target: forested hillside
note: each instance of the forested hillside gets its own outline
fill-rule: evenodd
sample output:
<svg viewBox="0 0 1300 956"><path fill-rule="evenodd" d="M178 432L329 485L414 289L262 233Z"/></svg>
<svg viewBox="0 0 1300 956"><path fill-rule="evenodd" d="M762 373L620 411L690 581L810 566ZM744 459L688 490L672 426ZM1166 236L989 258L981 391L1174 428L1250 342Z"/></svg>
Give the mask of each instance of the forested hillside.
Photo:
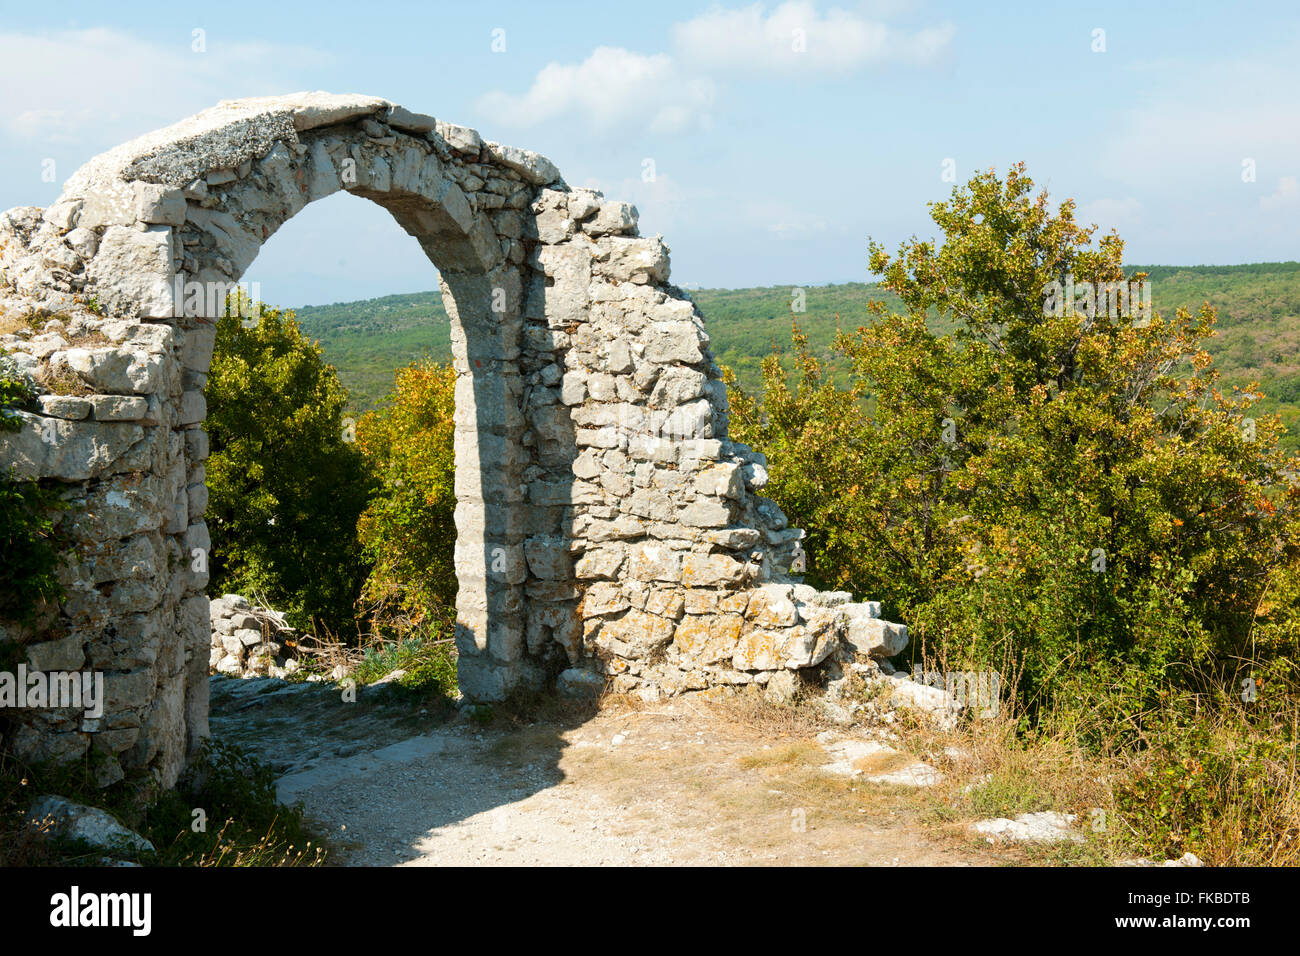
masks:
<svg viewBox="0 0 1300 956"><path fill-rule="evenodd" d="M1198 267L1133 266L1149 273L1155 310L1170 316L1179 306L1194 310L1207 300L1219 310L1218 334L1207 344L1227 385L1244 386L1257 378L1265 394L1262 412L1279 411L1290 433L1283 444L1300 449L1300 262ZM803 313L792 314L793 287L691 290L706 317L717 362L734 370L742 387L751 390L758 385L760 363L773 349L790 354L791 318L797 318L813 352L841 373L847 366L830 350L838 328L853 329L868 322L867 303L876 298L897 309L898 299L871 282L805 287ZM436 291L296 309L304 333L319 340L327 360L335 365L358 410L374 408L391 387L394 371L425 355L442 363L450 360L449 329L440 294Z"/></svg>

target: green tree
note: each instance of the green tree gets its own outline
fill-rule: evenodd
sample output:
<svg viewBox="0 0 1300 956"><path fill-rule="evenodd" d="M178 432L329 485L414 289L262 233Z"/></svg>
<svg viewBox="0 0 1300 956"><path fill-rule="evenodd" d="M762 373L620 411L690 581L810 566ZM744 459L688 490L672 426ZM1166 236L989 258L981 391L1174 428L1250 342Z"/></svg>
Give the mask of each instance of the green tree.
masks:
<svg viewBox="0 0 1300 956"><path fill-rule="evenodd" d="M367 413L357 425L358 444L381 486L360 520L357 530L364 552L373 565L363 593L390 621L398 617L413 624L446 622L453 614L457 585L454 568L455 512L454 475L454 369L424 360L398 371L394 388L382 410Z"/></svg>
<svg viewBox="0 0 1300 956"><path fill-rule="evenodd" d="M206 391L211 454L206 468L210 495L207 519L213 540L211 568L214 590L262 593L300 626L314 624L345 631L355 618L355 603L368 570L356 538L356 524L374 487L346 416L347 396L332 366L325 363L318 345L303 337L292 312L263 308L255 325L227 312L217 325L217 342Z"/></svg>
<svg viewBox="0 0 1300 956"><path fill-rule="evenodd" d="M27 621L42 602L56 599L62 594L57 574L59 555L55 516L65 505L57 490L42 486L39 482L16 480L7 473L0 475L0 618ZM11 368L7 360L0 359L0 431L18 431L22 421L11 409L28 404L35 397L30 385Z"/></svg>
<svg viewBox="0 0 1300 956"><path fill-rule="evenodd" d="M1054 213L1018 165L1003 178L983 172L930 210L943 242L908 241L892 256L876 243L870 246L870 267L903 305L896 313L874 302L872 321L836 342L852 365L853 385L845 391L826 379L796 328L797 380L792 389L774 359L766 365L762 402L734 395L733 436L770 453L772 495L809 534L809 551L819 581L883 599L892 613L913 626L913 653L936 652L984 665L1012 658L1025 670L1020 692L1027 703L1090 697L1096 687L1122 685L1148 700L1155 686L1242 654L1267 578L1296 548L1287 523L1295 504L1294 468L1277 449L1281 428L1275 417L1252 418L1253 392L1224 393L1204 344L1214 333L1214 309L1134 316L1094 309L1053 309L1053 290L1145 281L1122 268L1122 240L1076 224L1069 199Z"/></svg>

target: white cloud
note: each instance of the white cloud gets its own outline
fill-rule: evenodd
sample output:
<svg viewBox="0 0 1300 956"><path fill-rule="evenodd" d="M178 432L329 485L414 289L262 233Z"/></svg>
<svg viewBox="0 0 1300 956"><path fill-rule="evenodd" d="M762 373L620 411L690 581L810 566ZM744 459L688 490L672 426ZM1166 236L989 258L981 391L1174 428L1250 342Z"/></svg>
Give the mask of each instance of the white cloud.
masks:
<svg viewBox="0 0 1300 956"><path fill-rule="evenodd" d="M1260 208L1267 210L1279 209L1300 204L1300 181L1294 176L1284 176L1279 179L1276 191L1270 195L1260 199Z"/></svg>
<svg viewBox="0 0 1300 956"><path fill-rule="evenodd" d="M20 139L43 140L53 144L77 143L81 132L87 125L102 122L106 118L92 110L82 108L77 110L59 109L28 109L14 115L0 115L0 120L10 134Z"/></svg>
<svg viewBox="0 0 1300 956"><path fill-rule="evenodd" d="M598 129L607 130L634 122L658 134L683 132L710 125L710 111L716 90L709 78L684 75L669 54L644 55L614 47L599 47L581 64L550 63L539 72L527 92L517 96L502 92L490 93L481 98L477 106L497 122L514 127L532 127L567 116L582 115Z"/></svg>
<svg viewBox="0 0 1300 956"><path fill-rule="evenodd" d="M740 9L717 8L673 27L674 53L641 54L618 47L599 47L581 64L551 62L539 71L528 90L519 95L498 91L481 96L476 106L495 122L514 127L531 127L566 117L582 117L599 132L636 126L655 134L685 133L713 125L711 113L718 91L711 73L796 70L833 73L889 62L929 63L948 48L955 29L949 22L908 33L835 7L821 15L811 1L791 0L765 14L762 3ZM800 39L804 52L795 51L796 30Z"/></svg>
<svg viewBox="0 0 1300 956"><path fill-rule="evenodd" d="M0 32L0 88L13 92L0 98L0 129L15 139L56 145L81 144L102 148L177 120L224 99L283 90L285 80L331 61L331 56L309 48L249 42L228 43L216 31L208 31L205 53L193 52L190 33L179 34L176 43L164 45L148 42L116 29L100 27L33 34Z"/></svg>
<svg viewBox="0 0 1300 956"><path fill-rule="evenodd" d="M894 62L929 63L947 49L956 30L949 21L910 33L836 7L821 15L811 1L789 0L767 13L761 2L741 9L715 8L674 28L675 49L682 61L703 69L788 72L797 70L845 72L865 66Z"/></svg>

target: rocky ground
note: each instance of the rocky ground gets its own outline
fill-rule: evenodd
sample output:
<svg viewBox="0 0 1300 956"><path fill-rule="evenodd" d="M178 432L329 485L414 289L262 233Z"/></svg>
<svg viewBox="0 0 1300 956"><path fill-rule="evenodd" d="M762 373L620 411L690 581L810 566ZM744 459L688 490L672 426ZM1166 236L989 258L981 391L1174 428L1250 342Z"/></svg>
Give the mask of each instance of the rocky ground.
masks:
<svg viewBox="0 0 1300 956"><path fill-rule="evenodd" d="M333 686L213 677L212 733L253 750L280 771L279 790L286 802L300 801L334 845L332 861L349 865L720 864L983 865L1037 861L1013 841L1019 827L996 829L997 839L961 826L936 824L930 786L952 771L919 760L884 728L875 732L821 730L794 719L784 722L773 707L757 722L730 701L695 695L646 704L616 700L528 721L499 714L484 726L463 712L421 710L408 699L371 688L352 704ZM1034 820L1038 837L1051 830L1051 820Z"/></svg>

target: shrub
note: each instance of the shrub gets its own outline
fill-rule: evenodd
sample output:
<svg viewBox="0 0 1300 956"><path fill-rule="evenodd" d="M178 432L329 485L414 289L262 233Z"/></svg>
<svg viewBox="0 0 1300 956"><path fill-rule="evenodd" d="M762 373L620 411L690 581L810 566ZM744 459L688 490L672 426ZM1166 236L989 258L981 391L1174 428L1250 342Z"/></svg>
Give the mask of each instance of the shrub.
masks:
<svg viewBox="0 0 1300 956"><path fill-rule="evenodd" d="M28 621L42 602L57 600L62 592L57 576L60 543L56 533L55 514L67 506L56 489L44 486L39 482L16 480L7 474L0 476L0 618ZM17 431L22 422L10 409L29 403L35 397L29 384L14 373L0 366L0 431Z"/></svg>
<svg viewBox="0 0 1300 956"><path fill-rule="evenodd" d="M1144 736L1145 747L1132 764L1130 775L1117 794L1119 809L1142 850L1150 856L1176 858L1190 851L1210 865L1294 865L1300 861L1300 782L1297 765L1297 708L1281 697L1282 706L1253 711L1221 701L1219 707L1166 706L1152 718Z"/></svg>
<svg viewBox="0 0 1300 956"><path fill-rule="evenodd" d="M452 368L425 361L400 370L384 409L367 413L357 425L358 445L380 485L358 523L358 534L364 554L373 564L362 595L378 609L380 621L402 633L421 628L434 637L451 625L457 586L454 564L455 521L454 460L454 388L456 376Z"/></svg>
<svg viewBox="0 0 1300 956"><path fill-rule="evenodd" d="M848 389L827 378L796 327L797 377L792 387L774 357L765 365L762 401L733 390L732 435L770 455L770 493L808 533L814 581L878 598L913 630L911 652L982 666L1013 658L1021 675L1016 691L1031 715L1059 703L1092 708L1107 697L1136 713L1167 683L1188 680L1197 670L1227 666L1245 648L1267 580L1296 555L1294 463L1277 450L1281 426L1274 417L1250 418L1253 394L1224 394L1203 343L1214 333L1214 310L1144 316L1045 309L1049 283L1142 283L1122 269L1122 240L1077 225L1068 199L1054 214L1018 166L1003 179L985 172L930 209L944 241L905 243L894 257L872 243L870 264L904 308L894 313L873 302L873 319L836 343L853 368Z"/></svg>

